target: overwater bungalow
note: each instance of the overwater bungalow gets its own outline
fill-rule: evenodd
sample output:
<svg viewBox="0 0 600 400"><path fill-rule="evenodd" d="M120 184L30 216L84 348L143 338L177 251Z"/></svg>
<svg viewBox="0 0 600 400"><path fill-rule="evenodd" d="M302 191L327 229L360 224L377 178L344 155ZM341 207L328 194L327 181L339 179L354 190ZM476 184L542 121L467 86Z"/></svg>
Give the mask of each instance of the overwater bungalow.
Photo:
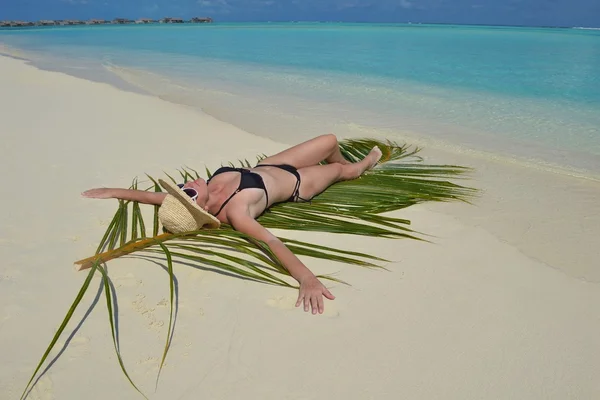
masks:
<svg viewBox="0 0 600 400"><path fill-rule="evenodd" d="M133 21L128 19L122 18L114 18L116 19L112 20L112 24L128 24L133 22Z"/></svg>
<svg viewBox="0 0 600 400"><path fill-rule="evenodd" d="M40 20L36 22L20 21L0 21L0 27L16 27L39 26L53 26L58 25L62 26L85 25L83 24L91 25L114 24L128 24L132 23L141 24L162 23L181 24L186 22L195 23L212 23L213 19L209 17L195 17L188 21L185 21L181 18L166 17L157 21L149 18L141 18L135 21L124 18L116 18L111 21L100 19L91 19L87 21L75 20Z"/></svg>
<svg viewBox="0 0 600 400"><path fill-rule="evenodd" d="M64 20L59 22L60 25L65 26L84 25L85 23L86 22L79 20Z"/></svg>
<svg viewBox="0 0 600 400"><path fill-rule="evenodd" d="M57 22L53 20L40 20L35 23L36 26L53 26L57 25Z"/></svg>
<svg viewBox="0 0 600 400"><path fill-rule="evenodd" d="M195 23L212 23L213 21L213 19L209 17L195 17L191 19L190 22Z"/></svg>
<svg viewBox="0 0 600 400"><path fill-rule="evenodd" d="M156 23L157 21L151 19L145 18L141 18L135 21L136 24L145 24Z"/></svg>
<svg viewBox="0 0 600 400"><path fill-rule="evenodd" d="M32 26L36 25L32 22L24 21L4 21L4 24L1 26L8 27L21 27Z"/></svg>
<svg viewBox="0 0 600 400"><path fill-rule="evenodd" d="M109 21L101 19L92 19L88 21L85 23L88 25L100 25L109 23Z"/></svg>
<svg viewBox="0 0 600 400"><path fill-rule="evenodd" d="M170 24L177 23L184 23L184 20L181 18L177 18L165 17L158 22L163 23L172 23Z"/></svg>

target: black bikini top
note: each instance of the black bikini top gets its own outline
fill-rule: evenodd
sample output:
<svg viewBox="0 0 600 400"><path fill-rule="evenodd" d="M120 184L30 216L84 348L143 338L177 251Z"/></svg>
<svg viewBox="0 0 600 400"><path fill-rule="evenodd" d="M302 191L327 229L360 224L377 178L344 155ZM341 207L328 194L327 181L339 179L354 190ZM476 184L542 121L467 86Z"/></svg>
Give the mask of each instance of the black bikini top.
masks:
<svg viewBox="0 0 600 400"><path fill-rule="evenodd" d="M215 171L215 172L207 182L207 184L210 183L210 180L219 174L227 172L239 172L241 175L240 183L238 187L223 203L217 212L214 216L217 216L223 209L226 205L236 194L245 189L252 188L256 188L264 190L266 197L267 203L266 201L267 206L269 204L268 193L262 177L258 174L243 168L225 167L221 167Z"/></svg>

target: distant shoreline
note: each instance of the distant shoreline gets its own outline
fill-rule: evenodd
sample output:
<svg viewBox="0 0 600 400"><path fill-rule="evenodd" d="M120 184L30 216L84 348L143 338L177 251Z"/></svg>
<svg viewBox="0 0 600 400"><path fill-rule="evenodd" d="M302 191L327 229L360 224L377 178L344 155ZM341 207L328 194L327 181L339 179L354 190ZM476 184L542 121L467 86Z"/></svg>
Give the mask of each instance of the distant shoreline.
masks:
<svg viewBox="0 0 600 400"><path fill-rule="evenodd" d="M14 20L0 21L0 28L13 28L30 27L53 26L70 26L87 25L91 26L96 25L117 25L140 24L169 24L202 23L212 23L213 19L210 17L194 17L188 20L181 18L169 17L165 17L157 20L146 18L139 18L135 20L127 18L115 18L111 20L99 19L95 19L83 20L75 19L53 20L53 19L33 21Z"/></svg>
<svg viewBox="0 0 600 400"><path fill-rule="evenodd" d="M11 20L0 20L0 30L6 29L52 27L94 26L135 25L182 24L216 23L211 17L194 17L189 19L165 17L161 19L156 19L140 18L136 20L125 18L116 18L109 20L96 19L84 20L41 20L37 21ZM406 26L418 27L421 26L442 26L475 27L514 28L549 29L572 29L577 30L600 31L600 27L572 26L531 25L480 24L437 22L413 22L409 21L389 22L355 21L297 21L291 20L289 21L219 21L219 24L313 24L317 25L324 24L340 24Z"/></svg>

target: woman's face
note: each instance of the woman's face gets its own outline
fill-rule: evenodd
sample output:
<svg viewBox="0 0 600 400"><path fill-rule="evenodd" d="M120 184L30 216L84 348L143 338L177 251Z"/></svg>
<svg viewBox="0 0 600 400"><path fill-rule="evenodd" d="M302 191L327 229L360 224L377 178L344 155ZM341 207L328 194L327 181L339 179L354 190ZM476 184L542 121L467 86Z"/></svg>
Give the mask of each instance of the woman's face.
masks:
<svg viewBox="0 0 600 400"><path fill-rule="evenodd" d="M199 178L193 181L189 181L183 186L186 188L191 188L195 189L198 193L198 197L195 202L203 209L207 209L208 195L208 187L206 182L203 178Z"/></svg>

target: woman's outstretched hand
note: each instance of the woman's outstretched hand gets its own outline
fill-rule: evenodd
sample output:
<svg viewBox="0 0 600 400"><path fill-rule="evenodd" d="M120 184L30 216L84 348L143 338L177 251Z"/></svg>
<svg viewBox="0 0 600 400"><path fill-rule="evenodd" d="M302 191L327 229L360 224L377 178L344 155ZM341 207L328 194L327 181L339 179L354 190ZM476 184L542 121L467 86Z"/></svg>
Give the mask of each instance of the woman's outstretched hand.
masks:
<svg viewBox="0 0 600 400"><path fill-rule="evenodd" d="M317 313L322 314L324 310L324 303L323 296L330 300L334 300L335 297L316 277L312 276L305 279L300 282L299 295L298 299L296 303L296 307L300 306L303 302L305 312L309 312L309 305L312 309L312 315Z"/></svg>
<svg viewBox="0 0 600 400"><path fill-rule="evenodd" d="M80 194L84 197L91 198L104 199L108 199L113 197L112 190L108 188L93 188L95 189L90 189L85 191Z"/></svg>

